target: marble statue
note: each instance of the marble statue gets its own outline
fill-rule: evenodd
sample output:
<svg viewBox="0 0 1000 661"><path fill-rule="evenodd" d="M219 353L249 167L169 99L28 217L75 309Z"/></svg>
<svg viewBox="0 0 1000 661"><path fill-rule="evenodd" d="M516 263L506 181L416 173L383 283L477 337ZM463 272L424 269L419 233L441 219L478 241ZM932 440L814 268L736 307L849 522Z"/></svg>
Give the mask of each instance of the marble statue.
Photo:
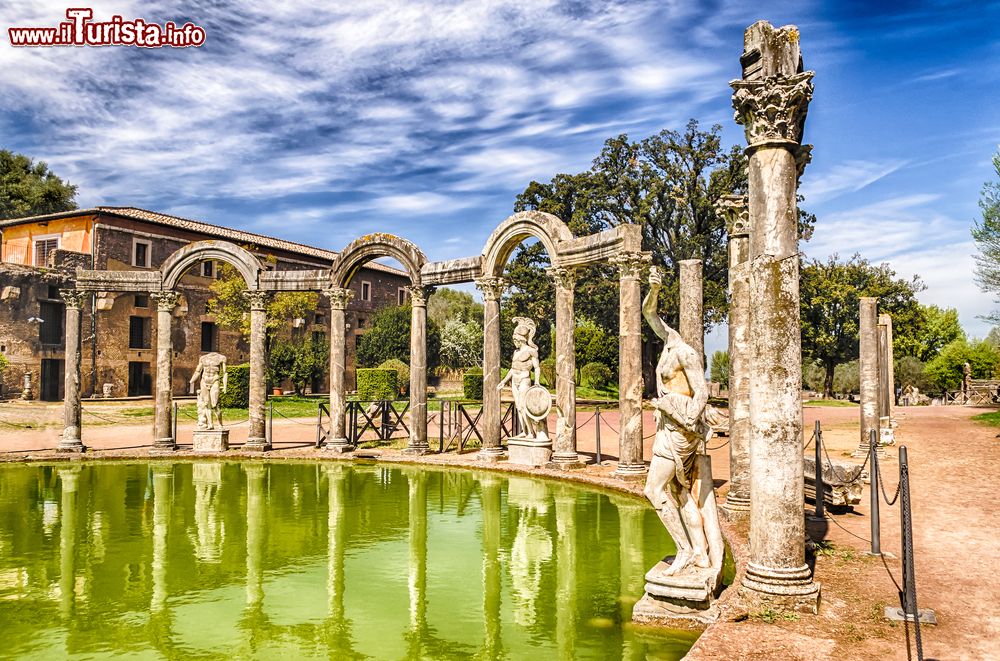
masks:
<svg viewBox="0 0 1000 661"><path fill-rule="evenodd" d="M228 379L226 358L223 354L214 352L202 355L190 381L191 388L197 395L197 430L216 430L216 423L222 428L221 409L219 395L227 391ZM195 385L200 381L200 385Z"/></svg>
<svg viewBox="0 0 1000 661"><path fill-rule="evenodd" d="M540 442L548 441L547 423L546 419L551 403L551 397L546 389L539 385L540 375L540 368L538 347L532 342L536 331L536 324L533 320L523 317L514 317L515 327L513 334L515 349L511 363L511 368L498 386L498 390L502 390L509 382L521 431L520 437Z"/></svg>

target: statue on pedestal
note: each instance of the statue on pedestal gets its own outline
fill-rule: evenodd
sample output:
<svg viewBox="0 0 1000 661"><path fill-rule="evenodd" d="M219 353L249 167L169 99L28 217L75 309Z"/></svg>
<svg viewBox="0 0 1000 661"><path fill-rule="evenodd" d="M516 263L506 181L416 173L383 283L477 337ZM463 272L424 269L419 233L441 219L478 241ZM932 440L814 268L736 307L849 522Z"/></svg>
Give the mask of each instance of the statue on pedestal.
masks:
<svg viewBox="0 0 1000 661"><path fill-rule="evenodd" d="M212 352L201 356L190 382L191 389L197 394L197 430L216 430L216 423L222 428L221 410L219 399L220 392L226 392L228 384L227 363L226 357L220 353ZM200 387L195 386L200 378Z"/></svg>
<svg viewBox="0 0 1000 661"><path fill-rule="evenodd" d="M511 368L497 387L501 391L509 381L521 432L517 437L545 443L549 440L547 430L547 416L551 407L551 396L547 389L540 385L540 368L538 348L532 340L536 331L536 324L533 320L523 317L514 317L515 329L513 333L515 348L511 363Z"/></svg>

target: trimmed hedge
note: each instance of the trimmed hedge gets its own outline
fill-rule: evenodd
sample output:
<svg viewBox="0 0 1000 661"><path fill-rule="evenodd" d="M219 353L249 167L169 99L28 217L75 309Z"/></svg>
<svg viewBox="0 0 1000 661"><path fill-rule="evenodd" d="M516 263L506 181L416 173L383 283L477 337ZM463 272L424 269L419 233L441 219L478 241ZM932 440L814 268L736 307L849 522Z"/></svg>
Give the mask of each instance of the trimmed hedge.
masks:
<svg viewBox="0 0 1000 661"><path fill-rule="evenodd" d="M612 373L609 367L602 363L592 362L585 365L582 369L581 374L584 384L596 390L606 390L612 379Z"/></svg>
<svg viewBox="0 0 1000 661"><path fill-rule="evenodd" d="M227 367L227 372L228 378L227 389L225 393L220 393L220 404L222 408L248 408L249 404L249 396L250 364L242 364L240 365L231 365Z"/></svg>
<svg viewBox="0 0 1000 661"><path fill-rule="evenodd" d="M357 396L360 401L387 400L396 400L399 391L397 370L392 369L370 368L359 368L357 372Z"/></svg>
<svg viewBox="0 0 1000 661"><path fill-rule="evenodd" d="M483 397L483 369L476 367L468 369L463 376L463 391L465 399L481 401Z"/></svg>
<svg viewBox="0 0 1000 661"><path fill-rule="evenodd" d="M401 393L407 393L409 385L410 373L409 366L403 361L396 359L389 359L378 366L378 369L391 369L397 371L397 383Z"/></svg>
<svg viewBox="0 0 1000 661"><path fill-rule="evenodd" d="M556 363L554 357L550 357L540 362L541 379L545 385L551 388L556 386Z"/></svg>

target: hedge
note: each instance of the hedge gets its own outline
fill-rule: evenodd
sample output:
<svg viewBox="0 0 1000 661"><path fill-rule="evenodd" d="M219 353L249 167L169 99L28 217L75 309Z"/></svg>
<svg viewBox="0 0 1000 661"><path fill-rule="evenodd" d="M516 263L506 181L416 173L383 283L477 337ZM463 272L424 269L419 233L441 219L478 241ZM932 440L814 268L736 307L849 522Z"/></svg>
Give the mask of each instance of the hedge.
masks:
<svg viewBox="0 0 1000 661"><path fill-rule="evenodd" d="M220 406L223 408L240 408L245 409L249 407L249 396L250 364L242 364L228 366L227 371L227 388L225 393L220 393Z"/></svg>
<svg viewBox="0 0 1000 661"><path fill-rule="evenodd" d="M360 401L389 400L395 400L399 392L397 371L393 369L369 368L359 368L357 372L357 396Z"/></svg>
<svg viewBox="0 0 1000 661"><path fill-rule="evenodd" d="M481 401L483 397L483 369L476 367L468 369L463 376L463 390L465 399Z"/></svg>
<svg viewBox="0 0 1000 661"><path fill-rule="evenodd" d="M410 370L408 365L404 362L398 359L389 359L378 366L378 369L389 369L397 371L397 381L400 391L404 393L408 391L410 376Z"/></svg>
<svg viewBox="0 0 1000 661"><path fill-rule="evenodd" d="M612 379L612 373L609 367L602 363L592 362L585 365L582 369L581 374L584 384L596 390L606 390Z"/></svg>

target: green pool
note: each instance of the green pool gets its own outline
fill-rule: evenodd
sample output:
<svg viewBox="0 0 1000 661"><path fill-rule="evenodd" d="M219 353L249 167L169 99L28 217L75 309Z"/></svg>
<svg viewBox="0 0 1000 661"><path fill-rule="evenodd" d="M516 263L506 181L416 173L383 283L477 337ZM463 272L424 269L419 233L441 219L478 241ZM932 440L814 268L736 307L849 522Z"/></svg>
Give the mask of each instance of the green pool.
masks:
<svg viewBox="0 0 1000 661"><path fill-rule="evenodd" d="M643 572L674 547L650 508L639 501L565 484L483 472L326 463L154 463L0 466L0 656L39 659L126 657L132 658L427 659L679 659L697 635L632 627L629 621L632 605L642 593Z"/></svg>

